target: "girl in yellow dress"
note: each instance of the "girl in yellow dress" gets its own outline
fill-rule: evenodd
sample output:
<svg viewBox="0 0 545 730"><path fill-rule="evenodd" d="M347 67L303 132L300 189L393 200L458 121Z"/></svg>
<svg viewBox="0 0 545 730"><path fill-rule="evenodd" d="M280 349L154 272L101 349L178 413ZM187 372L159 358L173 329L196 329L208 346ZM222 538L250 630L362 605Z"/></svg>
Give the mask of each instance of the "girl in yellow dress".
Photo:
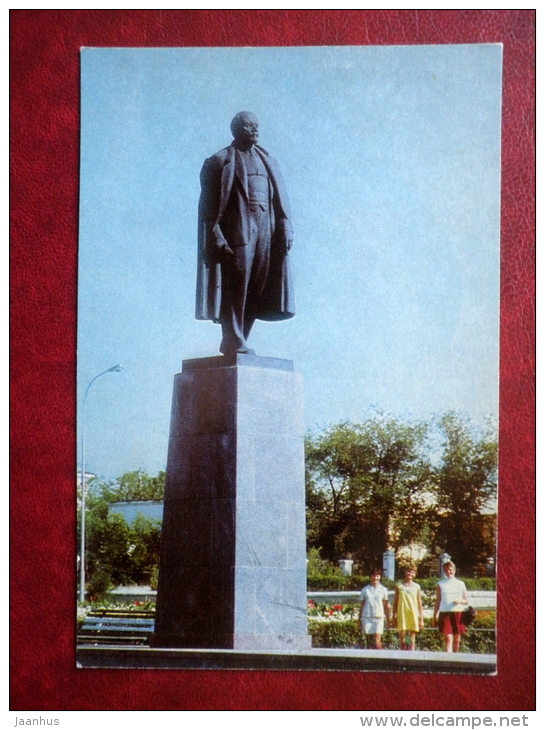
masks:
<svg viewBox="0 0 545 730"><path fill-rule="evenodd" d="M416 575L416 567L410 566L405 569L404 578L404 582L396 586L393 607L393 622L399 632L401 649L414 651L416 634L419 630L423 628L423 612L421 600L421 593L420 586L412 580ZM405 638L408 633L410 637L410 643L405 645Z"/></svg>

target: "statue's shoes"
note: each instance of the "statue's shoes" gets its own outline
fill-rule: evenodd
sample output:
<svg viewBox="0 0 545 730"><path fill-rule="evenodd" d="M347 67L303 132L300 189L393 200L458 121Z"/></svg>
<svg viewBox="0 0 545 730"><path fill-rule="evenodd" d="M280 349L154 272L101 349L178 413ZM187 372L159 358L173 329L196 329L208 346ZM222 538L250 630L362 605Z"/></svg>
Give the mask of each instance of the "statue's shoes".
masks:
<svg viewBox="0 0 545 730"><path fill-rule="evenodd" d="M226 346L222 343L219 349L222 354L226 355L243 354L247 354L253 356L256 354L254 350L249 348L245 345L241 345L237 347L235 346L232 347Z"/></svg>

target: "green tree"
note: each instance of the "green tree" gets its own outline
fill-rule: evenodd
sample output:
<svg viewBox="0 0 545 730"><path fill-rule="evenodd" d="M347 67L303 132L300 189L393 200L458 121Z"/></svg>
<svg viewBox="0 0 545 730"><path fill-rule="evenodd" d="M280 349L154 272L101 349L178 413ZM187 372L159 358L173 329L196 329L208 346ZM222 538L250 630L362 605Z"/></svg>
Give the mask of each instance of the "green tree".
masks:
<svg viewBox="0 0 545 730"><path fill-rule="evenodd" d="M110 588L117 584L130 580L131 568L130 545L130 531L129 527L121 515L109 513L108 504L102 496L90 492L87 498L85 526L86 530L85 560L86 566L87 590L91 598L98 598ZM80 514L78 511L78 546L80 537L81 523Z"/></svg>
<svg viewBox="0 0 545 730"><path fill-rule="evenodd" d="M112 502L138 500L159 499L163 496L165 476L163 471L153 478L140 470L125 474L113 481L106 481L96 478L90 480L87 491L86 508L86 564L87 592L91 597L98 598L115 585L148 582L158 563L161 528L160 522L138 515L132 526L128 525L122 515L111 512L108 507ZM78 509L78 546L81 532L81 515Z"/></svg>
<svg viewBox="0 0 545 730"><path fill-rule="evenodd" d="M129 538L131 543L130 549L131 561L131 577L134 582L139 583L149 582L151 574L158 565L160 548L161 532L161 521L147 518L139 513L131 526Z"/></svg>
<svg viewBox="0 0 545 730"><path fill-rule="evenodd" d="M407 424L378 415L360 424L344 423L331 427L318 436L307 438L306 451L307 507L308 539L311 547L321 548L324 557L333 560L350 553L368 565L381 563L383 551L390 547L395 549L408 542L420 540L427 534L428 503L430 468L426 455L426 424Z"/></svg>
<svg viewBox="0 0 545 730"><path fill-rule="evenodd" d="M435 491L437 503L437 523L435 540L439 548L450 553L461 572L469 572L478 563L483 562L495 552L495 535L489 512L496 496L497 486L497 441L495 429L488 427L482 433L472 428L468 420L459 414L449 412L441 417L438 424L443 438L443 449L441 461L435 471Z"/></svg>
<svg viewBox="0 0 545 730"><path fill-rule="evenodd" d="M131 501L148 500L158 500L163 499L164 494L165 476L165 472L161 471L157 476L151 476L141 470L137 470L124 474L112 481L93 480L92 487L90 484L90 489L104 497L107 502Z"/></svg>

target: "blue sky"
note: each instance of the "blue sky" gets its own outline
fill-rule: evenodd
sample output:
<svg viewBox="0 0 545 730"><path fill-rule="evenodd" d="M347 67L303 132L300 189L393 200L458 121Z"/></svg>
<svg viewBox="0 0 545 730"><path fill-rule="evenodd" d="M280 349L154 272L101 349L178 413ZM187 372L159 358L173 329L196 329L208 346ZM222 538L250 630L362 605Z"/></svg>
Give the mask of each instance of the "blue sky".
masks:
<svg viewBox="0 0 545 730"><path fill-rule="evenodd" d="M249 342L259 355L291 359L304 379L305 423L312 431L343 420L361 421L375 408L399 417L424 418L453 408L478 421L498 410L499 233L501 45L461 46L129 49L83 49L82 56L81 168L78 307L78 428L84 389L95 375L120 362L125 370L99 378L89 392L86 410L86 469L109 478L140 467L152 473L165 468L173 378L183 359L219 355L220 327L194 319L199 173L204 159L231 142L229 123L237 111L252 110L260 120L260 142L279 162L291 201L295 239L291 255L298 315L286 323L256 323Z"/></svg>

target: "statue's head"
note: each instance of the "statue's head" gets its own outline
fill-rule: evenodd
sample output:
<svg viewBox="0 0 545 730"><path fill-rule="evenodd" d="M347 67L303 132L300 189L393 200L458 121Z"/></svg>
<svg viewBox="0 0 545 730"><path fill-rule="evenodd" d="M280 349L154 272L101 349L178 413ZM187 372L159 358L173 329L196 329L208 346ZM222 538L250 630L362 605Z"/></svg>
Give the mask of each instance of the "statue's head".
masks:
<svg viewBox="0 0 545 730"><path fill-rule="evenodd" d="M257 142L259 137L258 128L259 130L259 123L257 117L251 112L244 111L238 113L232 120L230 128L235 141L244 146L248 147Z"/></svg>

